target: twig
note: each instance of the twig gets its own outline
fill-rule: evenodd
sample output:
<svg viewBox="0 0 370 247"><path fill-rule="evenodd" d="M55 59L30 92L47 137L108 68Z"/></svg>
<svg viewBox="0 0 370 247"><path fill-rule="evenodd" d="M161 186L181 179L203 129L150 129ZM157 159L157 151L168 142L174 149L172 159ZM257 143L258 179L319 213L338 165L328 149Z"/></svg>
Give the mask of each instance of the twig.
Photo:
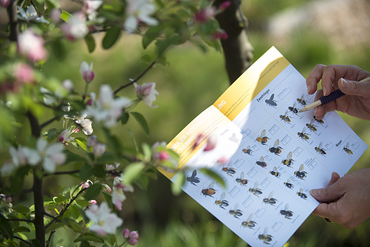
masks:
<svg viewBox="0 0 370 247"><path fill-rule="evenodd" d="M51 123L60 117L58 116L56 116L51 119L41 124L40 127L42 128Z"/></svg>
<svg viewBox="0 0 370 247"><path fill-rule="evenodd" d="M119 87L115 92L114 90L114 95L118 93L121 90L135 83L136 82L143 76L153 67L156 62L156 60L154 60L138 77L129 83L121 86L122 87Z"/></svg>
<svg viewBox="0 0 370 247"><path fill-rule="evenodd" d="M68 174L72 174L80 172L80 170L74 170L70 171L58 172L56 172L52 174L44 174L44 177L52 175L61 175Z"/></svg>
<svg viewBox="0 0 370 247"><path fill-rule="evenodd" d="M51 240L52 235L56 232L54 231L52 231L49 236L48 241L47 247L49 247Z"/></svg>
<svg viewBox="0 0 370 247"><path fill-rule="evenodd" d="M55 219L59 221L61 220L57 219L55 216L48 214L50 213L44 212L45 215L53 219Z"/></svg>
<svg viewBox="0 0 370 247"><path fill-rule="evenodd" d="M7 11L9 19L10 32L9 37L10 41L18 42L18 23L16 15L16 7L17 1L12 1L12 3L7 7Z"/></svg>
<svg viewBox="0 0 370 247"><path fill-rule="evenodd" d="M16 221L23 222L34 223L34 221L33 220L23 219L13 218L9 218L5 220L10 221Z"/></svg>
<svg viewBox="0 0 370 247"><path fill-rule="evenodd" d="M27 244L31 246L33 245L29 242L19 237L15 236L13 236L13 238L18 239Z"/></svg>
<svg viewBox="0 0 370 247"><path fill-rule="evenodd" d="M58 216L54 217L52 221L47 224L45 228L46 229L57 220L64 215L64 214L68 208L74 201L75 200L76 200L79 195L87 189L88 188L85 188L83 189L79 192L78 193L76 196L71 199L71 200L64 208L60 213Z"/></svg>

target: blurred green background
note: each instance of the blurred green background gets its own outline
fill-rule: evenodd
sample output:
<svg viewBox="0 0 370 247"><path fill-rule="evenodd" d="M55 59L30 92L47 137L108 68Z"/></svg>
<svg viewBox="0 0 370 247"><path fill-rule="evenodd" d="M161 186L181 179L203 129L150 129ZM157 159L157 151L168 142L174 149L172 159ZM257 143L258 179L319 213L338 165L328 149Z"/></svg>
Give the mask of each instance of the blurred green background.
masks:
<svg viewBox="0 0 370 247"><path fill-rule="evenodd" d="M126 145L133 145L127 131L132 130L138 142L145 142L151 145L157 141L169 141L196 116L215 101L229 86L222 54L210 49L205 53L190 43L171 48L166 55L169 66L154 68L137 83L156 82L159 95L154 103L158 108L151 109L142 103L135 109L144 115L150 126L150 135L146 136L134 120L124 127L118 125L113 131L121 137ZM301 0L243 0L243 11L249 22L248 37L254 48L254 61L272 46L276 46L279 51L306 77L316 63L331 64L354 64L369 70L368 56L370 48L363 40L347 42L345 38L333 38L333 34L318 26L317 14L297 17L291 16L286 23L282 22L279 27L287 27L294 22L298 25L289 31L280 31L270 25L279 24L279 16L295 8L292 12L298 14L305 8L308 12L315 1ZM119 214L124 220L123 227L139 231L140 238L137 246L205 246L248 246L244 242L187 195L173 196L170 190L170 182L158 172L158 180L152 180L147 191L142 191L136 187L133 194L127 193L127 199L123 204L123 209ZM148 66L140 58L147 54L154 56L151 49L142 51L139 36L121 36L120 40L110 51L103 50L100 46L102 35L94 35L98 45L93 53L89 55L85 42L65 43L67 55L62 61L52 56L43 67L44 72L61 80L70 79L74 82L76 90L82 92L85 86L78 70L82 61L93 62L96 76L89 89L97 92L100 84L110 84L113 89L129 82L129 78L135 78ZM327 223L319 217L311 215L289 241L286 246L370 246L370 222L368 221L353 229L347 229L333 223ZM58 188L79 183L74 178L65 175L47 179L44 184L46 197L54 195ZM370 144L370 129L367 122L349 117L341 114L344 119L366 143ZM70 246L75 236L68 229L62 229L54 235L54 246ZM354 166L352 170L367 167L370 153L368 150ZM134 90L132 86L118 95L135 98ZM14 203L21 202L29 206L33 200L26 195L20 199L14 199ZM366 1L348 1L349 5L366 4ZM23 128L19 136L27 136L29 132L28 128ZM332 9L327 9L327 13L335 16L341 14ZM334 6L347 1L320 1L321 2L337 2ZM43 120L47 120L51 117L47 111ZM94 128L94 133L99 135L99 130ZM341 33L341 29L332 30ZM53 126L61 126L57 123Z"/></svg>

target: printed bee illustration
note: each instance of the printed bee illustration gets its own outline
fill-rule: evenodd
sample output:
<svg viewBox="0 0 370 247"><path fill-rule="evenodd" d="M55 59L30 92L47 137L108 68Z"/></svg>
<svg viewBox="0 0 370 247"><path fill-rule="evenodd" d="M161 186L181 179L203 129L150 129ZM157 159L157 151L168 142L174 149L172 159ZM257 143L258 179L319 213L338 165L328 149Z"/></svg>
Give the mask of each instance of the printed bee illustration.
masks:
<svg viewBox="0 0 370 247"><path fill-rule="evenodd" d="M290 123L291 121L290 117L291 118L289 115L288 117L287 110L284 115L280 115L280 118L286 123Z"/></svg>
<svg viewBox="0 0 370 247"><path fill-rule="evenodd" d="M256 141L264 145L266 145L266 143L270 138L267 137L266 134L266 130L264 129L259 137L257 137Z"/></svg>
<svg viewBox="0 0 370 247"><path fill-rule="evenodd" d="M293 166L294 160L292 158L293 154L292 151L290 151L287 156L286 159L282 160L282 164L288 166L286 167L291 167L292 164Z"/></svg>
<svg viewBox="0 0 370 247"><path fill-rule="evenodd" d="M287 179L287 182L284 182L284 185L290 189L294 188L294 186L291 182L290 179Z"/></svg>
<svg viewBox="0 0 370 247"><path fill-rule="evenodd" d="M250 192L256 196L259 197L259 195L263 194L262 193L262 191L259 187L258 189L259 183L256 181L253 188L250 188L249 191Z"/></svg>
<svg viewBox="0 0 370 247"><path fill-rule="evenodd" d="M230 163L227 167L223 167L222 170L224 172L230 176L233 176L231 175L236 173L235 168L232 168L230 165Z"/></svg>
<svg viewBox="0 0 370 247"><path fill-rule="evenodd" d="M278 199L274 198L273 197L274 192L272 191L267 198L264 198L263 201L266 205L267 204L274 206L276 204L277 200Z"/></svg>
<svg viewBox="0 0 370 247"><path fill-rule="evenodd" d="M289 106L288 109L295 114L298 115L299 110L297 109L295 105L297 104L295 103L294 102L293 106Z"/></svg>
<svg viewBox="0 0 370 247"><path fill-rule="evenodd" d="M305 106L307 103L304 99L304 94L300 97L302 98L297 98L297 100L301 105Z"/></svg>
<svg viewBox="0 0 370 247"><path fill-rule="evenodd" d="M263 241L264 244L270 245L269 241L270 242L271 242L273 237L272 235L268 234L268 227L266 227L263 233L264 234L259 234L258 237L259 240Z"/></svg>
<svg viewBox="0 0 370 247"><path fill-rule="evenodd" d="M299 132L297 133L299 137L303 140L307 140L305 141L309 140L309 136L308 135L310 134L306 133L305 132L305 126L302 131L303 132Z"/></svg>
<svg viewBox="0 0 370 247"><path fill-rule="evenodd" d="M208 196L213 197L213 196L216 192L216 190L214 188L214 182L212 182L207 188L203 189L202 189L201 193L205 196Z"/></svg>
<svg viewBox="0 0 370 247"><path fill-rule="evenodd" d="M351 154L352 156L353 153L349 148L350 145L348 141L345 147L343 147L343 150L349 154Z"/></svg>
<svg viewBox="0 0 370 247"><path fill-rule="evenodd" d="M241 185L245 186L248 182L248 180L246 179L244 179L244 172L241 172L240 177L241 178L236 178L236 182L240 184Z"/></svg>
<svg viewBox="0 0 370 247"><path fill-rule="evenodd" d="M280 214L284 216L285 216L286 219L291 219L292 215L293 217L293 212L291 210L287 210L289 209L289 204L286 204L283 210L280 210Z"/></svg>
<svg viewBox="0 0 370 247"><path fill-rule="evenodd" d="M238 204L236 203L234 207L234 209L230 210L229 209L229 214L233 216L238 219L239 219L239 217L243 215L241 210L239 209L238 208Z"/></svg>
<svg viewBox="0 0 370 247"><path fill-rule="evenodd" d="M307 199L307 196L304 192L303 194L303 190L301 187L299 192L297 192L297 195L303 199Z"/></svg>
<svg viewBox="0 0 370 247"><path fill-rule="evenodd" d="M242 151L247 154L250 155L252 155L253 151L250 146L246 146L248 147L242 150Z"/></svg>
<svg viewBox="0 0 370 247"><path fill-rule="evenodd" d="M200 182L200 179L195 175L197 175L197 171L195 170L193 170L192 175L187 177L186 180L187 181L196 186L198 186L195 184Z"/></svg>
<svg viewBox="0 0 370 247"><path fill-rule="evenodd" d="M302 170L304 170L304 166L302 163L298 171L295 171L294 174L295 174L297 178L304 180L305 176L306 178L307 172Z"/></svg>
<svg viewBox="0 0 370 247"><path fill-rule="evenodd" d="M265 100L266 104L273 107L277 106L277 104L275 100L274 99L274 94L272 94L269 99L267 99Z"/></svg>
<svg viewBox="0 0 370 247"><path fill-rule="evenodd" d="M223 192L220 198L220 199L215 201L215 204L223 209L226 209L224 208L229 206L229 202L226 200L225 199L225 192Z"/></svg>
<svg viewBox="0 0 370 247"><path fill-rule="evenodd" d="M269 149L270 152L276 155L279 155L282 151L283 148L279 146L279 139L277 139L274 144L274 146Z"/></svg>
<svg viewBox="0 0 370 247"><path fill-rule="evenodd" d="M316 126L313 124L315 120L313 118L309 124L307 123L306 125L311 131L316 132L317 130L317 126Z"/></svg>
<svg viewBox="0 0 370 247"><path fill-rule="evenodd" d="M325 149L322 148L322 143L321 141L318 147L315 147L315 151L320 154L324 156L325 156L326 152Z"/></svg>
<svg viewBox="0 0 370 247"><path fill-rule="evenodd" d="M256 164L264 168L268 166L267 165L265 161L263 156L261 156L259 160L260 161L256 161Z"/></svg>
<svg viewBox="0 0 370 247"><path fill-rule="evenodd" d="M255 214L251 213L246 221L244 221L241 223L242 227L246 228L247 227L251 229L253 229L256 225L257 223L256 222L252 220L254 215Z"/></svg>
<svg viewBox="0 0 370 247"><path fill-rule="evenodd" d="M324 121L322 119L320 120L315 117L317 116L313 116L314 120L316 120L318 123L323 124L324 124Z"/></svg>
<svg viewBox="0 0 370 247"><path fill-rule="evenodd" d="M277 170L276 166L275 168L274 166L273 171L270 171L270 174L274 176L279 178L281 175Z"/></svg>

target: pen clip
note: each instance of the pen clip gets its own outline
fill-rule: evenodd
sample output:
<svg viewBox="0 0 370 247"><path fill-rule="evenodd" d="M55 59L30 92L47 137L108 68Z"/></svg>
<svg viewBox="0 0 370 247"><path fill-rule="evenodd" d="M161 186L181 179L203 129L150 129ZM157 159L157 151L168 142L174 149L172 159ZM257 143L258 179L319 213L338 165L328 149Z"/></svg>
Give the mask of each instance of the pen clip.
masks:
<svg viewBox="0 0 370 247"><path fill-rule="evenodd" d="M326 104L339 98L345 95L343 92L338 89L334 91L333 92L326 96L321 97L320 100L322 105Z"/></svg>

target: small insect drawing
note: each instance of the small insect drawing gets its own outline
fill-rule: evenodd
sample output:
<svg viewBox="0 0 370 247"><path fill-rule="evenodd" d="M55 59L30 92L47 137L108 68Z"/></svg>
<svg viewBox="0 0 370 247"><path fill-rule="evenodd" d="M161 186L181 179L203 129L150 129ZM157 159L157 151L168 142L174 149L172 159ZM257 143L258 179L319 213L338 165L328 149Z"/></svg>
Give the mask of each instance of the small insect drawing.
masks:
<svg viewBox="0 0 370 247"><path fill-rule="evenodd" d="M321 141L318 147L315 147L315 151L320 154L324 156L326 155L326 153L325 149L322 148L322 143Z"/></svg>
<svg viewBox="0 0 370 247"><path fill-rule="evenodd" d="M220 199L215 201L215 204L220 207L220 208L225 209L225 207L229 206L229 202L226 200L225 199L225 192L223 192L220 197Z"/></svg>
<svg viewBox="0 0 370 247"><path fill-rule="evenodd" d="M226 166L222 168L223 169L221 170L230 176L233 176L231 175L236 173L235 168L232 168L229 163L227 167Z"/></svg>
<svg viewBox="0 0 370 247"><path fill-rule="evenodd" d="M273 167L273 171L270 171L270 174L278 178L281 176L281 173L278 172L276 167Z"/></svg>
<svg viewBox="0 0 370 247"><path fill-rule="evenodd" d="M260 133L262 134L258 137L257 137L256 141L264 145L266 145L266 143L270 138L267 137L266 135L266 131L265 129Z"/></svg>
<svg viewBox="0 0 370 247"><path fill-rule="evenodd" d="M216 190L214 188L214 182L212 182L207 188L203 189L202 189L201 193L205 196L208 196L213 197L213 196L216 192Z"/></svg>
<svg viewBox="0 0 370 247"><path fill-rule="evenodd" d="M316 132L317 130L317 126L316 126L313 124L315 121L313 118L309 124L307 122L306 126L313 132Z"/></svg>
<svg viewBox="0 0 370 247"><path fill-rule="evenodd" d="M264 244L270 245L269 241L270 242L271 242L273 237L272 235L268 234L268 227L266 227L263 233L264 234L259 234L258 237L259 240L263 241Z"/></svg>
<svg viewBox="0 0 370 247"><path fill-rule="evenodd" d="M263 156L262 155L258 161L256 161L256 163L257 165L262 167L263 168L267 167L267 165L265 161Z"/></svg>
<svg viewBox="0 0 370 247"><path fill-rule="evenodd" d="M288 109L295 114L298 115L299 110L297 109L295 105L297 104L295 103L294 102L293 106L289 106Z"/></svg>
<svg viewBox="0 0 370 247"><path fill-rule="evenodd" d="M259 183L256 181L253 188L250 188L249 191L250 192L256 196L259 197L259 195L263 194L262 193L262 191L259 187L258 189Z"/></svg>
<svg viewBox="0 0 370 247"><path fill-rule="evenodd" d="M239 217L243 215L242 211L239 209L238 208L238 204L236 203L234 207L234 209L230 210L229 209L229 214L235 217L235 218L239 219Z"/></svg>
<svg viewBox="0 0 370 247"><path fill-rule="evenodd" d="M303 194L303 190L301 187L299 192L297 192L297 195L303 199L307 199L307 196L304 192Z"/></svg>
<svg viewBox="0 0 370 247"><path fill-rule="evenodd" d="M250 146L246 146L248 147L244 149L242 149L243 152L249 155L252 155L253 151Z"/></svg>
<svg viewBox="0 0 370 247"><path fill-rule="evenodd" d="M274 94L272 94L269 99L267 99L265 100L266 104L273 107L277 106L277 104L275 100L274 99Z"/></svg>
<svg viewBox="0 0 370 247"><path fill-rule="evenodd" d="M348 141L345 147L343 147L343 150L349 154L351 154L352 156L353 153L349 148L350 145Z"/></svg>
<svg viewBox="0 0 370 247"><path fill-rule="evenodd" d="M195 170L193 170L192 175L187 177L186 180L187 181L196 186L198 186L195 184L200 182L200 181L199 177L195 176L197 175L197 171Z"/></svg>
<svg viewBox="0 0 370 247"><path fill-rule="evenodd" d="M288 166L286 167L291 167L292 164L293 166L294 160L292 158L293 154L292 151L290 151L287 156L285 160L284 158L282 161L282 164Z"/></svg>
<svg viewBox="0 0 370 247"><path fill-rule="evenodd" d="M304 180L305 176L306 178L307 173L308 172L304 171L304 164L301 164L301 167L300 165L299 170L294 172L295 176L300 179Z"/></svg>
<svg viewBox="0 0 370 247"><path fill-rule="evenodd" d="M307 103L304 99L304 94L302 94L301 98L297 98L297 100L301 105L305 106Z"/></svg>
<svg viewBox="0 0 370 247"><path fill-rule="evenodd" d="M317 116L313 116L314 120L321 124L324 124L324 121L322 119L320 120L315 117Z"/></svg>
<svg viewBox="0 0 370 247"><path fill-rule="evenodd" d="M247 179L244 179L244 172L241 172L240 177L238 178L236 178L236 182L243 186L247 185L248 181Z"/></svg>
<svg viewBox="0 0 370 247"><path fill-rule="evenodd" d="M297 133L299 137L303 140L309 141L307 140L309 140L309 136L308 135L310 134L306 133L305 134L306 128L304 127L302 131L303 132L299 132Z"/></svg>
<svg viewBox="0 0 370 247"><path fill-rule="evenodd" d="M291 182L290 179L287 179L287 182L284 182L284 185L290 189L294 188L294 186Z"/></svg>
<svg viewBox="0 0 370 247"><path fill-rule="evenodd" d="M288 117L287 110L284 115L280 115L280 118L286 123L290 123L291 122L291 118L289 115Z"/></svg>
<svg viewBox="0 0 370 247"><path fill-rule="evenodd" d="M279 140L278 138L275 142L273 147L269 148L269 151L274 154L277 155L279 155L282 151L283 148L279 146Z"/></svg>
<svg viewBox="0 0 370 247"><path fill-rule="evenodd" d="M266 205L267 204L274 206L276 204L277 200L278 199L274 198L273 197L274 192L273 191L271 192L270 193L268 197L263 199L263 201Z"/></svg>
<svg viewBox="0 0 370 247"><path fill-rule="evenodd" d="M291 219L292 215L293 217L293 213L290 209L289 211L289 204L286 204L283 210L280 210L280 214L282 215L287 219Z"/></svg>
<svg viewBox="0 0 370 247"><path fill-rule="evenodd" d="M239 139L237 138L235 133L231 133L233 134L229 137L229 140L235 143L238 143L239 141Z"/></svg>
<svg viewBox="0 0 370 247"><path fill-rule="evenodd" d="M254 215L255 214L251 213L246 221L243 221L241 224L241 226L245 228L254 229L254 228L257 224L256 222L252 220L254 216Z"/></svg>

